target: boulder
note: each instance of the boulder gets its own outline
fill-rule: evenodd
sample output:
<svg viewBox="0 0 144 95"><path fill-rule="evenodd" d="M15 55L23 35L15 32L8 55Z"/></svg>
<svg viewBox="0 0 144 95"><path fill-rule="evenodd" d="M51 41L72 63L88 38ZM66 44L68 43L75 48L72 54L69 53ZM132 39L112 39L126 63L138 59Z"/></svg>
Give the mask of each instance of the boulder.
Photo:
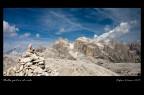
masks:
<svg viewBox="0 0 144 95"><path fill-rule="evenodd" d="M22 58L24 59L20 60L20 63L24 63L31 62L33 60L29 58Z"/></svg>
<svg viewBox="0 0 144 95"><path fill-rule="evenodd" d="M15 76L15 71L12 69L8 69L6 73L7 76Z"/></svg>
<svg viewBox="0 0 144 95"><path fill-rule="evenodd" d="M32 65L34 63L31 62L26 63L24 66L27 67Z"/></svg>

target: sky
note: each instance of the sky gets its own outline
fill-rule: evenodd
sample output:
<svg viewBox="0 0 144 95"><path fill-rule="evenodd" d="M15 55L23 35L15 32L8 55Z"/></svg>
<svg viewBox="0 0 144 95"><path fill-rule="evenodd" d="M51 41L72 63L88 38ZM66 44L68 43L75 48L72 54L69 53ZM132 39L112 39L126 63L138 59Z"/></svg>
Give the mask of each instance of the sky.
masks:
<svg viewBox="0 0 144 95"><path fill-rule="evenodd" d="M65 38L69 40L69 42L73 42L79 37L80 37L84 36L95 40L96 41L106 41L115 40L125 42L141 41L141 9L139 8L4 8L3 11L3 29L4 51L14 48L19 48L19 51L25 51L30 43L35 47L37 47L41 45L44 46L48 47L52 45L59 37Z"/></svg>

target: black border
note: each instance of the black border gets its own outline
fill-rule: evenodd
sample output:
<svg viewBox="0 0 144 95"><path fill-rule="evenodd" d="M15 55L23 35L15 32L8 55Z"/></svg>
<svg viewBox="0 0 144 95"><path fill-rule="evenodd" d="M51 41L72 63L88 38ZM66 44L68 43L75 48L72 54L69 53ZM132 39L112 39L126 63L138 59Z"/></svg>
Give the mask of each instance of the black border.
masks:
<svg viewBox="0 0 144 95"><path fill-rule="evenodd" d="M142 0L3 0L3 3L0 4L2 7L41 7L39 8L44 7L62 8L65 7L69 8L73 7L72 8L76 7L77 8L86 7L90 8L91 7L103 7L101 8L108 7L118 7L116 8L121 7L125 7L123 8L132 7L142 7Z"/></svg>
<svg viewBox="0 0 144 95"><path fill-rule="evenodd" d="M0 64L1 72L1 79L2 85L0 86L7 87L28 87L26 88L34 87L38 87L36 86L43 87L48 87L55 86L55 88L63 88L60 86L66 86L64 87L68 89L67 86L72 86L79 89L81 87L85 88L94 87L95 91L97 87L99 87L109 88L109 86L115 88L140 88L142 87L143 79L143 72L142 74L143 69L142 68L143 64L142 63L141 70L141 76L117 76L119 77L114 76L110 77L106 76L82 76L79 77L75 76L76 77L70 76L59 76L53 77L55 76L45 77L7 77L9 76L4 77L3 74L3 66L4 65ZM27 8L50 8L74 8L90 8L94 7L103 8L140 8L142 7L142 3L141 0L135 0L137 1L132 0L118 0L114 1L110 0L106 1L102 0L98 1L91 0L87 1L75 0L72 1L68 0L67 1L61 0L55 0L51 1L41 0L39 3L37 0L29 2L29 0L24 1L18 0L12 0L8 2L5 0L3 2L3 4L1 10L1 21L3 21L3 8L20 8L18 7ZM21 80L14 82L8 81L9 79L12 80ZM29 81L19 82L25 79L26 80L33 80L28 82ZM141 80L139 81L134 81L130 82L127 80ZM2 49L1 47L1 54L3 54L3 47ZM1 41L2 46L3 46L3 38ZM2 56L1 64L2 62L3 64L3 55ZM143 23L141 22L141 29L143 26ZM1 34L3 37L3 32L0 32ZM144 12L143 9L141 9L142 13ZM3 24L1 28L2 30L3 28ZM120 82L117 80L121 80L121 82ZM143 17L143 14L140 16ZM142 21L142 19L141 17L141 21ZM140 30L142 31L144 29ZM143 54L143 49L142 52ZM142 61L143 63L143 58Z"/></svg>

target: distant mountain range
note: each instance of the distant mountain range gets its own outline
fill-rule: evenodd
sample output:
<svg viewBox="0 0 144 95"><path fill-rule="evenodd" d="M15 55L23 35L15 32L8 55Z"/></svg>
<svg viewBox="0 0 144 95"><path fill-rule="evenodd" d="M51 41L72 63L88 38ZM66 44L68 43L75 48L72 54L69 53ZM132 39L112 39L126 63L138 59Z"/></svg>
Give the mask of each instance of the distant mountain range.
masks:
<svg viewBox="0 0 144 95"><path fill-rule="evenodd" d="M88 56L93 57L97 59L102 59L109 60L111 62L117 63L121 62L125 62L140 63L141 61L141 44L140 42L134 43L127 43L127 44L116 41L105 42L103 41L98 42L93 39L88 38L84 37L78 37L74 43L70 43L67 39L60 38L49 48L47 48L47 52L49 57L55 56L63 58L76 59L79 57L84 56ZM21 55L22 53L23 52L19 52L20 48L13 48L3 52L5 53L3 54L17 55ZM46 50L46 47L42 46L41 46L37 48L36 47L36 51L41 52L46 52L43 50Z"/></svg>
<svg viewBox="0 0 144 95"><path fill-rule="evenodd" d="M67 57L69 54L69 56L73 56L73 58L79 57L80 55L89 56L96 58L105 59L115 63L120 62L135 62L133 63L141 62L141 43L128 43L126 44L115 41L105 42L98 42L92 39L91 39L84 37L80 37L79 39L78 37L74 43L69 43L68 40L60 38L53 44L52 48L56 50L59 53L57 54L61 56L63 55Z"/></svg>
<svg viewBox="0 0 144 95"><path fill-rule="evenodd" d="M15 55L21 55L22 53L23 52L19 52L19 48L13 48L6 51L3 51L4 54Z"/></svg>

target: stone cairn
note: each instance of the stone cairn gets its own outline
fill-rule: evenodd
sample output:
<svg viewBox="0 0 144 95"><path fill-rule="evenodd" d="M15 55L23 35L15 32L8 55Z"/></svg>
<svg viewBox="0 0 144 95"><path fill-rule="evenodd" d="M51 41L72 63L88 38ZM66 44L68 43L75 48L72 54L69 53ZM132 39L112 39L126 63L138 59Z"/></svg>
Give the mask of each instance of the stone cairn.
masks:
<svg viewBox="0 0 144 95"><path fill-rule="evenodd" d="M16 66L14 67L9 68L9 69L4 72L4 76L59 76L59 72L58 74L57 70L53 70L48 67L46 67L45 63L45 59L43 57L39 56L39 55L36 51L32 46L33 45L29 44L28 49L25 53L23 53L21 57L20 57L18 62Z"/></svg>

